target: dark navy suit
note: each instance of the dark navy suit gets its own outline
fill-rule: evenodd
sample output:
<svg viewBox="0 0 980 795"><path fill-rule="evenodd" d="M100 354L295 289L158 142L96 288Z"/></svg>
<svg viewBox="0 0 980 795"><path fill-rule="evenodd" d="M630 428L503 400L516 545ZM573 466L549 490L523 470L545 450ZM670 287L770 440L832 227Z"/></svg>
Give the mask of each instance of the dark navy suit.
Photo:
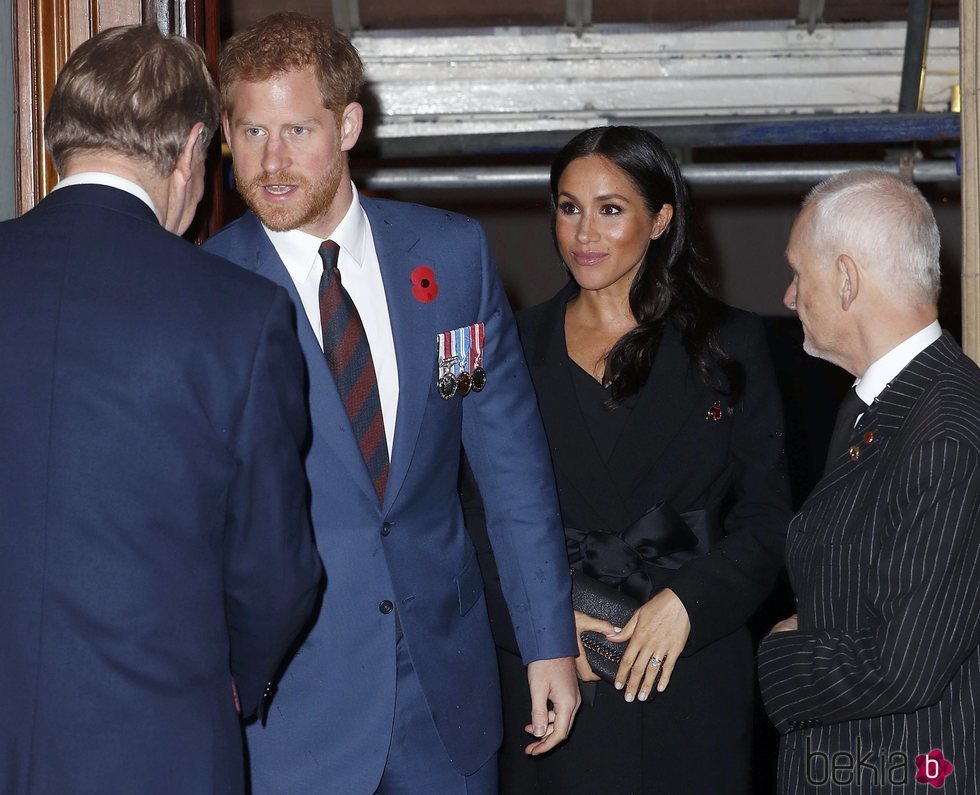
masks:
<svg viewBox="0 0 980 795"><path fill-rule="evenodd" d="M0 792L19 793L242 793L244 786L241 730L232 687L233 677L243 712L254 711L281 658L313 608L322 573L309 528L299 448L306 434L301 357L292 332L289 302L281 290L165 232L148 206L127 192L105 186L79 185L57 190L24 216L0 225L0 471L0 679L4 687L0 743Z"/></svg>
<svg viewBox="0 0 980 795"><path fill-rule="evenodd" d="M297 307L299 338L307 361L313 437L306 464L311 487L313 525L328 575L320 619L284 674L265 726L254 725L248 733L254 792L370 794L378 786L392 740L396 679L396 615L385 603L395 604L415 671L445 750L461 775L472 775L492 758L501 740L500 694L479 564L464 528L457 490L461 449L464 445L486 502L490 535L501 567L501 579L525 662L576 654L562 529L544 434L512 314L492 264L483 230L471 219L425 207L362 197L380 263L393 334L400 390L387 491L380 506L330 372L289 275L258 220L250 212L207 242L206 247L286 287ZM485 324L484 365L489 377L484 391L446 400L438 394L437 334L481 322ZM421 302L413 292L412 271L423 265L432 269L439 292L433 301Z"/></svg>
<svg viewBox="0 0 980 795"><path fill-rule="evenodd" d="M779 793L865 793L879 795L934 791L964 795L980 793L980 530L980 371L947 333L916 356L883 390L851 435L849 449L838 454L789 526L786 563L798 599L798 631L774 632L761 642L758 658L760 683L767 712L781 735L778 784ZM915 781L921 772L932 778L931 784ZM927 766L925 755L939 753Z"/></svg>

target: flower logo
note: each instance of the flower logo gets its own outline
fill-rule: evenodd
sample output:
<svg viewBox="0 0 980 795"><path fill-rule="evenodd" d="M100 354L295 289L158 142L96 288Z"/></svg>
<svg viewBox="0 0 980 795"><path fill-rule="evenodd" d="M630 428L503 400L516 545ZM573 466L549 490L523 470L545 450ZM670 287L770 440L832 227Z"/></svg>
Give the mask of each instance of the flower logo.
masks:
<svg viewBox="0 0 980 795"><path fill-rule="evenodd" d="M417 267L411 272L410 276L412 283L412 293L414 298L420 302L427 303L435 299L438 293L438 285L435 279L434 271L428 266L422 265Z"/></svg>
<svg viewBox="0 0 980 795"><path fill-rule="evenodd" d="M944 758L943 752L939 749L935 749L926 754L921 754L916 757L915 762L917 768L916 781L921 784L927 784L937 789L942 788L946 777L953 773L953 764L948 760Z"/></svg>

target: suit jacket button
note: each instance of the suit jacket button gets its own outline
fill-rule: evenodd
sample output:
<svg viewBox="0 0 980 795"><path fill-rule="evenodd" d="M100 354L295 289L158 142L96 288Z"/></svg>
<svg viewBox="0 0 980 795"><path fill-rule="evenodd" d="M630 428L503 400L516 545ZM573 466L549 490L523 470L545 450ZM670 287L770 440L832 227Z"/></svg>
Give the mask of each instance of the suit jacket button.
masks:
<svg viewBox="0 0 980 795"><path fill-rule="evenodd" d="M380 603L379 608L380 612L386 615L391 613L394 608L394 606L392 602L388 600L385 600Z"/></svg>
<svg viewBox="0 0 980 795"><path fill-rule="evenodd" d="M393 524L387 521L383 523L381 530L381 536L387 536L390 534Z"/></svg>

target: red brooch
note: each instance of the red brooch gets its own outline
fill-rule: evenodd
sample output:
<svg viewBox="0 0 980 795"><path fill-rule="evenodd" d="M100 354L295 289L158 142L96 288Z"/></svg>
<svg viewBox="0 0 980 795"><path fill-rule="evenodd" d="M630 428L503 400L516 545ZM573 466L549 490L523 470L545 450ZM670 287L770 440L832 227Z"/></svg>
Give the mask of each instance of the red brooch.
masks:
<svg viewBox="0 0 980 795"><path fill-rule="evenodd" d="M858 460L861 454L861 445L855 444L848 447L848 453L851 460ZM863 442L865 446L871 445L875 438L874 431L870 430L863 435Z"/></svg>
<svg viewBox="0 0 980 795"><path fill-rule="evenodd" d="M434 271L428 266L422 265L415 268L411 273L410 277L413 285L412 292L415 299L423 303L428 303L435 299L438 293L438 285L435 279Z"/></svg>
<svg viewBox="0 0 980 795"><path fill-rule="evenodd" d="M717 422L721 420L723 415L722 407L720 401L715 401L713 405L707 410L706 419Z"/></svg>

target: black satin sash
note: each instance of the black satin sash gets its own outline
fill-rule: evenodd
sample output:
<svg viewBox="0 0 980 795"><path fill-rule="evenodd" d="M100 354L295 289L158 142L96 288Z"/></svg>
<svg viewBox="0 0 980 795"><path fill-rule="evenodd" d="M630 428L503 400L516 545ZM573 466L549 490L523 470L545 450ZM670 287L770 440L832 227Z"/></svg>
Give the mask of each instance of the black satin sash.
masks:
<svg viewBox="0 0 980 795"><path fill-rule="evenodd" d="M690 560L705 554L721 537L721 530L704 509L678 514L667 502L659 502L620 534L597 531L588 532L565 527L567 548L570 562L589 576L615 586L642 602L648 601L669 580L669 570L675 570Z"/></svg>

